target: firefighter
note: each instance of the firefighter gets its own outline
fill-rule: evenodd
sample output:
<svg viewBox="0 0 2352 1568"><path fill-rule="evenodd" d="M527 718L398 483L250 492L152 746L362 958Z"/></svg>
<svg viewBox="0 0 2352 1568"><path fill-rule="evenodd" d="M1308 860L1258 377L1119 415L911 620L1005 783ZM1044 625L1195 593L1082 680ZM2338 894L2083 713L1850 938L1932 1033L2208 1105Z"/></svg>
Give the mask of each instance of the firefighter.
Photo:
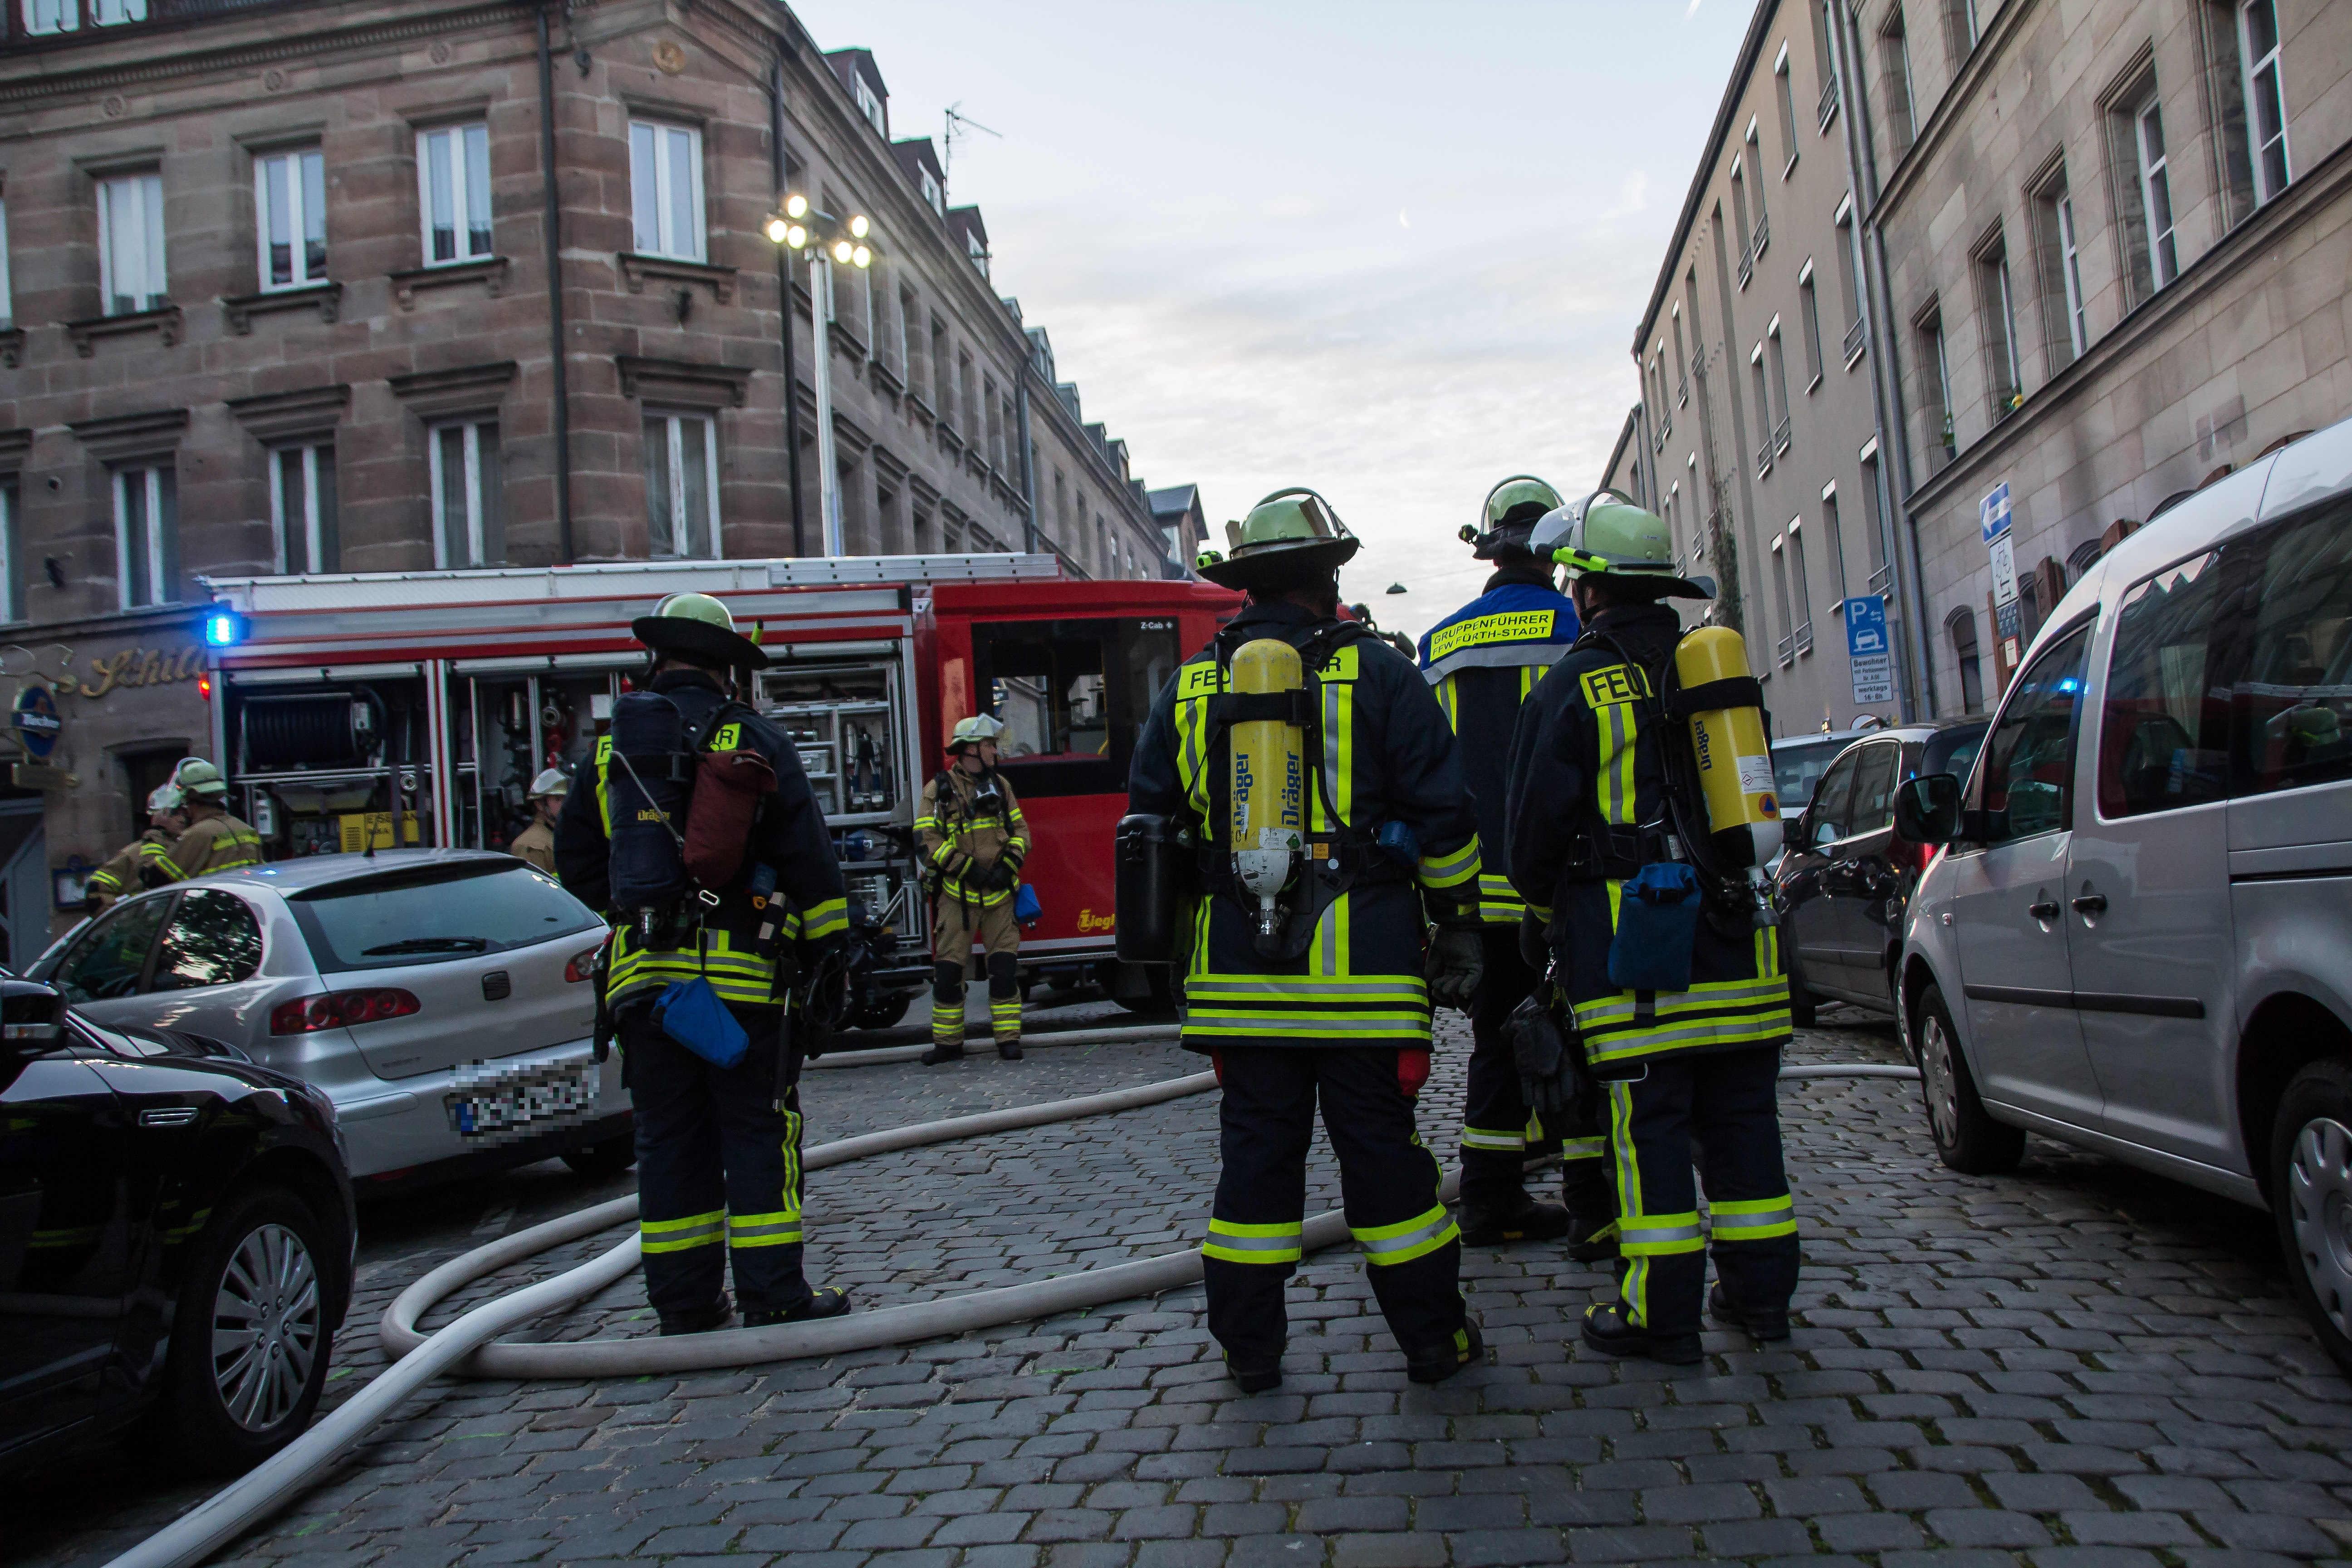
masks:
<svg viewBox="0 0 2352 1568"><path fill-rule="evenodd" d="M1526 908L1500 867L1486 867L1477 880L1485 973L1471 1010L1474 1037L1461 1137L1461 1223L1465 1243L1475 1246L1571 1237L1571 1256L1589 1262L1614 1252L1607 1233L1615 1218L1597 1127L1544 1129L1525 1106L1505 1023L1540 979L1520 952L1518 928ZM1522 706L1546 670L1568 651L1580 629L1576 606L1553 585L1553 567L1526 547L1536 521L1562 502L1551 485L1521 474L1494 486L1484 502L1479 525L1465 525L1460 536L1496 566L1478 596L1436 626L1419 644L1420 666L1456 735L1499 737L1509 733ZM1499 846L1505 842L1505 748L1496 743L1462 747L1462 764L1476 806L1482 844ZM1528 1150L1556 1145L1561 1155L1565 1206L1533 1200L1525 1190L1523 1166Z"/></svg>
<svg viewBox="0 0 2352 1568"><path fill-rule="evenodd" d="M946 748L949 764L925 785L916 824L932 896L934 952L933 1044L920 1058L928 1066L961 1059L966 986L971 949L976 942L985 951L993 1039L1002 1059L1021 1060L1021 997L1017 978L1020 934L1016 913L1021 868L1030 847L1026 824L1013 788L995 769L1002 723L990 714L960 719Z"/></svg>
<svg viewBox="0 0 2352 1568"><path fill-rule="evenodd" d="M570 788L570 781L560 768L549 767L533 780L528 799L533 813L531 823L510 841L509 853L551 874L555 873L555 827Z"/></svg>
<svg viewBox="0 0 2352 1568"><path fill-rule="evenodd" d="M1600 1351L1679 1364L1697 1363L1706 1258L1693 1170L1695 1144L1710 1207L1717 1284L1706 1305L1716 1319L1761 1340L1784 1339L1800 1258L1774 1100L1780 1049L1790 1035L1789 994L1777 934L1717 848L1728 825L1711 821L1712 786L1703 795L1682 697L1702 693L1678 678L1679 622L1665 597L1711 598L1713 586L1678 575L1665 523L1606 491L1539 521L1530 548L1567 564L1584 629L1574 647L1544 677L1517 721L1511 748L1507 805L1509 879L1554 951L1580 1051L1605 1096L1619 1229L1619 1300L1588 1310L1581 1334ZM1620 930L1653 932L1651 889L1690 890L1678 951L1616 940ZM1705 700L1759 705L1756 683L1746 676L1708 685ZM1679 967L1678 984L1620 985L1612 972L1648 974Z"/></svg>
<svg viewBox="0 0 2352 1568"><path fill-rule="evenodd" d="M1338 620L1337 570L1359 547L1314 491L1289 489L1269 497L1229 530L1230 555L1202 561L1202 576L1249 594L1248 605L1159 692L1137 746L1129 784L1129 810L1181 825L1194 838L1202 896L1188 921L1183 1045L1211 1057L1222 1080L1222 1170L1203 1253L1210 1327L1244 1393L1277 1385L1286 1337L1285 1286L1300 1258L1305 1173L1317 1104L1340 1165L1347 1222L1367 1256L1370 1285L1415 1382L1434 1383L1483 1358L1483 1343L1458 1289L1459 1232L1439 1196L1439 1168L1416 1134L1412 1098L1428 1074L1432 1001L1466 1007L1478 977L1478 838L1451 730L1409 660L1356 623Z"/></svg>
<svg viewBox="0 0 2352 1568"><path fill-rule="evenodd" d="M188 824L182 794L176 786L166 782L150 793L147 802L151 826L90 875L87 882L86 911L92 915L100 913L127 892L141 885L142 869L160 861Z"/></svg>
<svg viewBox="0 0 2352 1568"><path fill-rule="evenodd" d="M774 777L755 805L739 874L708 900L688 893L663 910L618 909L616 882L643 872L641 861L623 862L615 840L645 844L640 822L615 819L614 800L637 801L656 762L615 749L634 692L616 704L614 728L580 763L555 827L555 859L562 884L614 924L602 998L619 1045L635 1113L646 1293L665 1335L698 1332L726 1326L733 1308L724 1286L730 1258L747 1327L838 1315L850 1306L845 1290L810 1288L803 1273L802 1121L796 1095L802 1047L787 1016L793 974L822 973L847 934L844 882L822 816L789 737L730 696L730 673L769 662L715 597L673 594L631 627L652 655L644 689L675 708L659 708L684 738L682 765L702 752L757 753ZM674 1036L658 1013L695 979L706 980L749 1041L738 1061L723 1068ZM691 795L674 811L694 831ZM708 774L691 774L694 791L716 788ZM662 823L656 847L676 836Z"/></svg>
<svg viewBox="0 0 2352 1568"><path fill-rule="evenodd" d="M228 787L215 764L199 758L187 758L175 770L173 782L184 797L187 825L165 853L142 864L142 880L153 887L212 872L260 865L263 859L261 839L251 826L228 813L225 804Z"/></svg>

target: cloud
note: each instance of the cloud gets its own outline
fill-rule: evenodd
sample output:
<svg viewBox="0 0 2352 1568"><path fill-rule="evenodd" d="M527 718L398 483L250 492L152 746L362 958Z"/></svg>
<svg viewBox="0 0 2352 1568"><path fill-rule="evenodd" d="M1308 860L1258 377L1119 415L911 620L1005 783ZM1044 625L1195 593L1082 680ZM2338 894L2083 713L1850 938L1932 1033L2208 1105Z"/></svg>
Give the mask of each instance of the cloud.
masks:
<svg viewBox="0 0 2352 1568"><path fill-rule="evenodd" d="M1686 21L1694 17L1699 9L1703 0L1691 0L1685 13L1685 20Z"/></svg>

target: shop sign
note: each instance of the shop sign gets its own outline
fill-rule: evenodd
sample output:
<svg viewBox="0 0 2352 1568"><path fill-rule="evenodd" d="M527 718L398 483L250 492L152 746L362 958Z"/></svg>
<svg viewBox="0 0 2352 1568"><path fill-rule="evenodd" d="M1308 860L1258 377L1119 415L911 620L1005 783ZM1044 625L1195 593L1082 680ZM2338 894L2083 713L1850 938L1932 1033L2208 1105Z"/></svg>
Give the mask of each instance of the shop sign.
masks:
<svg viewBox="0 0 2352 1568"><path fill-rule="evenodd" d="M131 647L86 661L89 673L77 678L70 671L58 681L59 693L97 700L119 689L141 689L191 681L205 668L205 651L201 645L191 644L175 649Z"/></svg>
<svg viewBox="0 0 2352 1568"><path fill-rule="evenodd" d="M26 753L37 761L47 761L56 745L63 726L53 697L46 687L30 683L20 691L14 705L12 721Z"/></svg>

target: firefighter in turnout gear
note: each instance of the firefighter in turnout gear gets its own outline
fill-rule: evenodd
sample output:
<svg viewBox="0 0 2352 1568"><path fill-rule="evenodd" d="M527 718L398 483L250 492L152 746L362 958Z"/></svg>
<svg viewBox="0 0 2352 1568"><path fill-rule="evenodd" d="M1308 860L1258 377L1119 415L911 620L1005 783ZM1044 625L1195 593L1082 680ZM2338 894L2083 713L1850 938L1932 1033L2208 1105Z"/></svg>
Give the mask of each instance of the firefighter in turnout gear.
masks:
<svg viewBox="0 0 2352 1568"><path fill-rule="evenodd" d="M1228 531L1231 553L1201 567L1211 581L1248 591L1249 604L1157 695L1132 760L1129 807L1190 834L1200 895L1183 924L1184 1046L1213 1057L1222 1083L1222 1170L1203 1252L1210 1325L1237 1384L1248 1393L1277 1385L1287 1332L1284 1286L1300 1260L1306 1169L1317 1105L1340 1164L1347 1222L1366 1255L1372 1290L1417 1382L1438 1382L1484 1356L1458 1287L1459 1233L1438 1194L1439 1167L1415 1131L1412 1098L1427 1075L1432 1001L1465 1007L1478 979L1478 838L1451 730L1409 659L1355 624L1338 621L1337 570L1358 548L1318 495L1297 489L1271 495Z"/></svg>
<svg viewBox="0 0 2352 1568"><path fill-rule="evenodd" d="M562 884L613 924L600 999L619 1045L635 1113L644 1264L648 1297L666 1335L722 1328L733 1310L724 1286L730 1262L747 1327L839 1314L850 1305L843 1289L811 1289L803 1274L802 1122L796 1089L804 1045L796 1027L817 1005L797 1002L803 977L827 975L847 934L844 881L822 815L789 736L730 695L730 672L769 662L714 597L674 594L631 628L652 653L648 678L615 704L611 730L580 764L556 826L555 859Z"/></svg>
<svg viewBox="0 0 2352 1568"><path fill-rule="evenodd" d="M89 875L87 882L85 906L88 914L99 914L127 893L147 883L142 875L150 867L156 868L154 884L170 879L163 875L160 863L188 824L182 795L177 786L167 783L151 791L147 802L151 826Z"/></svg>
<svg viewBox="0 0 2352 1568"><path fill-rule="evenodd" d="M995 770L1000 721L982 713L960 720L948 744L948 765L925 785L915 824L930 888L934 956L933 1044L920 1060L929 1066L962 1058L966 979L975 942L985 951L993 1040L1003 1059L1021 1060L1021 996L1017 976L1020 933L1015 911L1021 868L1030 847L1026 824L1012 785Z"/></svg>
<svg viewBox="0 0 2352 1568"><path fill-rule="evenodd" d="M261 841L254 829L225 809L228 786L216 766L204 759L187 758L175 769L173 782L184 797L187 826L162 856L142 864L142 879L154 887L211 872L261 865L263 859Z"/></svg>
<svg viewBox="0 0 2352 1568"><path fill-rule="evenodd" d="M1574 1041L1605 1100L1619 1229L1619 1300L1589 1309L1581 1332L1598 1349L1678 1364L1697 1363L1706 1254L1692 1163L1701 1160L1718 1283L1706 1303L1716 1319L1763 1341L1785 1338L1800 1254L1777 1118L1775 1078L1791 1024L1778 932L1753 881L1779 837L1757 688L1727 628L1684 633L1664 597L1711 598L1712 584L1678 575L1666 525L1622 497L1606 491L1543 518L1530 547L1569 566L1584 633L1539 684L1515 727L1507 802L1509 880L1544 927ZM1692 680L1693 652L1729 641L1738 662L1735 675ZM1758 757L1733 759L1719 728L1727 709L1737 709ZM1711 769L1738 766L1729 800L1746 800L1751 821L1727 820ZM1706 749L1693 732L1713 723Z"/></svg>
<svg viewBox="0 0 2352 1568"><path fill-rule="evenodd" d="M1487 864L1477 879L1485 973L1471 1011L1474 1037L1461 1136L1461 1220L1465 1242L1474 1246L1571 1237L1571 1256L1588 1261L1611 1255L1614 1207L1603 1167L1605 1142L1597 1126L1546 1129L1523 1102L1514 1054L1503 1029L1513 1010L1534 991L1540 976L1520 952L1519 923L1527 910L1499 865ZM1567 652L1580 629L1576 607L1553 584L1554 567L1527 548L1535 523L1562 501L1548 482L1524 474L1504 480L1488 492L1478 525L1464 525L1461 537L1496 567L1477 597L1439 624L1419 644L1420 667L1455 734L1498 738L1509 733L1523 705L1548 668ZM1475 804L1481 842L1498 850L1505 842L1506 747L1489 742L1461 747L1462 766ZM1558 1144L1567 1207L1532 1200L1525 1190L1523 1166L1528 1149Z"/></svg>
<svg viewBox="0 0 2352 1568"><path fill-rule="evenodd" d="M555 826L561 815L571 782L561 769L551 767L542 771L531 784L529 800L533 815L530 824L510 840L508 852L549 873L554 874Z"/></svg>

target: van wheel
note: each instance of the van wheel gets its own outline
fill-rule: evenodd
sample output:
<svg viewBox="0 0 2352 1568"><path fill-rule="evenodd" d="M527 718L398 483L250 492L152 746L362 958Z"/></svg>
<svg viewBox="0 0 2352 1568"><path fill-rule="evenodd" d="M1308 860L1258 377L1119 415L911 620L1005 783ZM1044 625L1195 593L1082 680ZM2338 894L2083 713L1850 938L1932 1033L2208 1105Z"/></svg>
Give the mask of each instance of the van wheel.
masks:
<svg viewBox="0 0 2352 1568"><path fill-rule="evenodd" d="M1932 1134L1941 1161L1948 1167L1967 1174L1998 1174L2014 1170L2023 1158L2025 1132L1992 1120L1980 1100L1938 988L1931 984L1923 989L1914 1032L1917 1040L1923 1095Z"/></svg>
<svg viewBox="0 0 2352 1568"><path fill-rule="evenodd" d="M166 1372L163 1423L175 1450L189 1467L199 1471L243 1471L269 1456L305 1429L323 1391L331 1348L321 1266L331 1267L321 1226L307 1205L283 1188L259 1188L236 1196L205 1233L178 1299Z"/></svg>
<svg viewBox="0 0 2352 1568"><path fill-rule="evenodd" d="M2352 1067L2339 1061L2321 1061L2306 1066L2289 1082L2273 1124L2271 1140L2270 1194L2283 1252L2289 1262L2296 1293L2317 1337L2340 1367L2352 1373Z"/></svg>

